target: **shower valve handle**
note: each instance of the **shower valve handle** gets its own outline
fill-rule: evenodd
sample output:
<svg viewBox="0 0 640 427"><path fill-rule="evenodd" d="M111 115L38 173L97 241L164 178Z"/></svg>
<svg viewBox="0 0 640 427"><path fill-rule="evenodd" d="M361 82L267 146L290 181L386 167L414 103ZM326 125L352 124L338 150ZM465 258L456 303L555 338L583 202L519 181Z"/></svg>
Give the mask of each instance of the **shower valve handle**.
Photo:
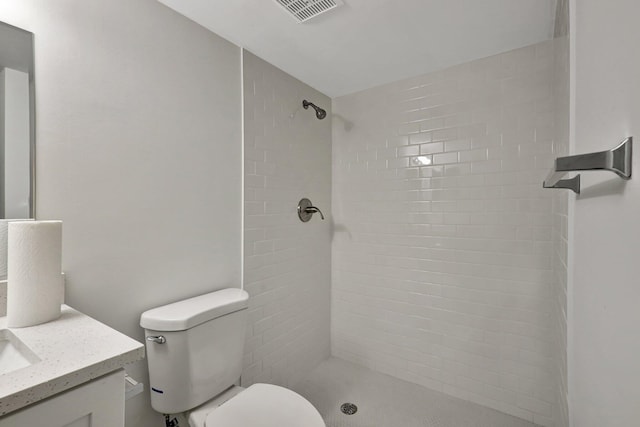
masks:
<svg viewBox="0 0 640 427"><path fill-rule="evenodd" d="M314 206L310 200L306 198L304 198L299 201L297 208L298 215L299 219L303 222L308 222L312 217L314 213L319 213L323 221L325 219L324 215L318 207Z"/></svg>
<svg viewBox="0 0 640 427"><path fill-rule="evenodd" d="M311 206L304 209L304 212L312 214L315 213L319 213L321 217L322 220L325 220L325 218L321 210L318 208L314 206Z"/></svg>

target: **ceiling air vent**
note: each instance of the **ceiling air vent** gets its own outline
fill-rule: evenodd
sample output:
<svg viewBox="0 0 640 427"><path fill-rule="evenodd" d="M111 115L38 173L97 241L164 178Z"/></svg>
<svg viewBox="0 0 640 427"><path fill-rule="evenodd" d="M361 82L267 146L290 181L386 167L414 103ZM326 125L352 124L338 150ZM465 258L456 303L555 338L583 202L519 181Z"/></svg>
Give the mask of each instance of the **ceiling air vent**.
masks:
<svg viewBox="0 0 640 427"><path fill-rule="evenodd" d="M341 0L274 0L279 4L290 14L295 18L298 23L303 23L321 14L344 4Z"/></svg>

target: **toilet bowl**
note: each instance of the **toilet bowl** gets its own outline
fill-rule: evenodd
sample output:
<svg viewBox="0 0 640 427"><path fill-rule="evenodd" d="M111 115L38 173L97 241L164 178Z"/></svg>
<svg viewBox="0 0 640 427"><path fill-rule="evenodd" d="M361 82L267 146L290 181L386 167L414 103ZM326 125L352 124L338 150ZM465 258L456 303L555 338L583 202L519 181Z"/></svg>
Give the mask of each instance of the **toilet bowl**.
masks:
<svg viewBox="0 0 640 427"><path fill-rule="evenodd" d="M296 426L305 427L326 427L321 416L312 404L295 392L279 386L257 383L245 389L234 387L219 398L211 401L189 412L189 423L191 427L292 427Z"/></svg>
<svg viewBox="0 0 640 427"><path fill-rule="evenodd" d="M246 388L235 386L241 375L248 301L249 295L241 289L229 288L148 310L142 314L140 324L145 330L152 408L163 414L187 413L191 427L326 427L324 421L313 405L297 393L280 386L265 384L254 384Z"/></svg>

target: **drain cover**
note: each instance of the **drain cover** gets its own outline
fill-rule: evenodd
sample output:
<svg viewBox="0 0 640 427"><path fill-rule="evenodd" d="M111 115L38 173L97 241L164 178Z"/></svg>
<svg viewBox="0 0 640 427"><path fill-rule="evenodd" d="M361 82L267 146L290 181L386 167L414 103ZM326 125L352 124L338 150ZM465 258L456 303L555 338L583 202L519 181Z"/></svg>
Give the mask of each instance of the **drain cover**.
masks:
<svg viewBox="0 0 640 427"><path fill-rule="evenodd" d="M343 403L340 408L342 413L343 413L347 415L352 415L356 413L358 409L356 405L352 403Z"/></svg>

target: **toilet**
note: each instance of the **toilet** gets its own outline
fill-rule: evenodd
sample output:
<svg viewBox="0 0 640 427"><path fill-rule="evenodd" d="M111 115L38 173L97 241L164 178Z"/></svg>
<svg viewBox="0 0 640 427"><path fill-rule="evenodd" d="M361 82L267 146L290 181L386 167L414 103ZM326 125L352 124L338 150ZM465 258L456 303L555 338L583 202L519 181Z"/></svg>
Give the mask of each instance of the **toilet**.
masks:
<svg viewBox="0 0 640 427"><path fill-rule="evenodd" d="M243 352L249 295L242 289L230 288L206 294L146 311L141 315L140 324L145 330L147 357L149 368L151 403L154 410L163 414L187 413L190 427L326 427L322 418L312 404L298 394L283 387L266 384L255 384L245 388L237 386L242 370Z"/></svg>

